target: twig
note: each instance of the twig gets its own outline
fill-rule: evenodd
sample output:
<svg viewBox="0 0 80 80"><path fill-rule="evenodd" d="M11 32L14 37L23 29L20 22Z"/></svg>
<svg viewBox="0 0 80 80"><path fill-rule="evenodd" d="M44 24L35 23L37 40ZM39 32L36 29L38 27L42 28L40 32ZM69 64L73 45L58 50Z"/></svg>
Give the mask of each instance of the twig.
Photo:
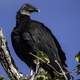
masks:
<svg viewBox="0 0 80 80"><path fill-rule="evenodd" d="M64 76L65 80L69 80L68 79L65 72L64 72L62 68L57 60L54 61L58 64L58 65Z"/></svg>
<svg viewBox="0 0 80 80"><path fill-rule="evenodd" d="M38 59L43 63L44 63L50 68L58 75L62 75L61 76L65 74L59 72L55 69L56 68L51 65L47 63L39 57L31 53L28 53L31 55L37 59Z"/></svg>

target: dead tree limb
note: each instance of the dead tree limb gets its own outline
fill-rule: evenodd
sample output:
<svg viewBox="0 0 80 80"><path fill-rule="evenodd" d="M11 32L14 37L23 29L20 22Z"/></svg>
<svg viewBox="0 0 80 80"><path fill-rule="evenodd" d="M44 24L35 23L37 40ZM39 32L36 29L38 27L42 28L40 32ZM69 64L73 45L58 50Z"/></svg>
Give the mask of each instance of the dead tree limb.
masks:
<svg viewBox="0 0 80 80"><path fill-rule="evenodd" d="M8 49L6 40L3 34L3 32L1 28L0 29L0 58L1 64L8 75L11 80L22 80L24 79L20 79L22 78L26 79L25 80L27 80L27 77L24 78L24 76L23 78L23 74L21 74L18 70L18 69L15 64L13 58L11 57L9 49Z"/></svg>

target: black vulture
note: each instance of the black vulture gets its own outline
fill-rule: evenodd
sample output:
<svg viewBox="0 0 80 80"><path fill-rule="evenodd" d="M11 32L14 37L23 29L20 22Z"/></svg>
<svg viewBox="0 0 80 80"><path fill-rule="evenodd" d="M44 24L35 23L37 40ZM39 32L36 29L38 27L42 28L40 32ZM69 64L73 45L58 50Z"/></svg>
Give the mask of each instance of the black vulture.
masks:
<svg viewBox="0 0 80 80"><path fill-rule="evenodd" d="M68 71L64 68L67 67L66 62L65 64L66 59L65 54L62 49L60 45L55 37L49 29L42 23L31 19L31 17L30 17L33 12L37 12L40 10L38 9L33 6L29 4L25 4L23 5L22 5L20 9L18 11L16 17L16 25L13 30L11 34L11 38L13 47L16 53L21 60L26 63L29 67L30 68L34 71L36 70L36 65L34 61L35 59L36 58L29 53L31 53L37 56L37 52L39 55L38 51L44 52L43 53L43 54L45 53L48 57L50 61L50 63L49 64L53 66L57 71L62 72L58 69L60 69L58 65L55 62L56 59L60 64L63 69L63 70ZM46 68L43 64L39 65L44 68L45 70Z"/></svg>

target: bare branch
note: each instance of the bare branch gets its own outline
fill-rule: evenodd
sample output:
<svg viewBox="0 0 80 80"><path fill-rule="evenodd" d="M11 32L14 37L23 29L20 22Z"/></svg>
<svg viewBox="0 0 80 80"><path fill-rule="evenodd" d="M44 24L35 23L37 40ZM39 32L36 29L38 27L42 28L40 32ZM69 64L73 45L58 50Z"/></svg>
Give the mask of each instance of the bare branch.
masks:
<svg viewBox="0 0 80 80"><path fill-rule="evenodd" d="M21 80L19 79L23 77L23 76L18 70L18 69L15 64L12 57L11 57L9 49L8 50L6 39L5 39L1 28L0 31L0 58L1 64L6 72L10 78L12 80ZM24 79L27 80L27 79L28 78Z"/></svg>

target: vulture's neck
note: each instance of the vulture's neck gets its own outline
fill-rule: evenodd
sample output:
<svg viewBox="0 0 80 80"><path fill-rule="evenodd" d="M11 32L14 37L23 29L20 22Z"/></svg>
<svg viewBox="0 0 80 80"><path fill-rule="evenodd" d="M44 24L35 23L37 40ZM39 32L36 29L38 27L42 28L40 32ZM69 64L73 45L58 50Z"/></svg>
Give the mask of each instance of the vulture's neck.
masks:
<svg viewBox="0 0 80 80"><path fill-rule="evenodd" d="M16 25L25 24L23 25L30 23L31 19L30 20L30 16L18 14L16 16Z"/></svg>

